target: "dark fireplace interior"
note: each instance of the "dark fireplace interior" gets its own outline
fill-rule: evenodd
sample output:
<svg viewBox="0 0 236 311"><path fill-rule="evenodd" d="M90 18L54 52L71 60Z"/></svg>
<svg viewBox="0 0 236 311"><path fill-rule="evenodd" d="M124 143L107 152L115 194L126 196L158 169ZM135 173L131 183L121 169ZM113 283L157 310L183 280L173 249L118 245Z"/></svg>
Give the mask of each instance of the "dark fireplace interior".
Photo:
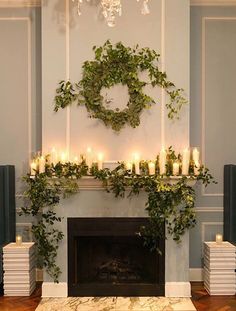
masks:
<svg viewBox="0 0 236 311"><path fill-rule="evenodd" d="M162 252L162 256L155 252L151 252L148 248L143 245L143 239L137 234L141 226L147 223L147 218L68 218L68 290L69 296L149 296L164 295L164 286L165 242L163 239L159 241L159 246Z"/></svg>

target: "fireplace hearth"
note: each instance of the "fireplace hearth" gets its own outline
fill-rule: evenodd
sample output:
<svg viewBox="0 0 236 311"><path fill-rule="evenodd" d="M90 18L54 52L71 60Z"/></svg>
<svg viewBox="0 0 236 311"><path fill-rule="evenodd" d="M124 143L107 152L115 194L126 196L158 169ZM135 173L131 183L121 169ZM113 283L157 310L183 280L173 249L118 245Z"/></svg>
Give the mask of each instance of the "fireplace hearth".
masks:
<svg viewBox="0 0 236 311"><path fill-rule="evenodd" d="M143 239L137 234L141 226L148 222L147 218L68 218L68 292L69 296L163 296L165 279L164 275L165 267L165 240L160 238L159 245L163 255L160 255L156 252L151 252L148 248L143 245Z"/></svg>

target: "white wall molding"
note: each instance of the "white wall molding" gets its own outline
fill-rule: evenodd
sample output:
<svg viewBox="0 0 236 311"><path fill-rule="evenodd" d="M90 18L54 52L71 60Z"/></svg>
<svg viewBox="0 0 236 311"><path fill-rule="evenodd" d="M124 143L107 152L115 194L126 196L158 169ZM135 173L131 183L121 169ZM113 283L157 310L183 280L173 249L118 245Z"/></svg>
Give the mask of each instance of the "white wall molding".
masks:
<svg viewBox="0 0 236 311"><path fill-rule="evenodd" d="M190 2L191 6L231 6L236 5L236 0L191 0Z"/></svg>
<svg viewBox="0 0 236 311"><path fill-rule="evenodd" d="M202 46L201 57L202 61L201 76L201 83L202 91L201 98L202 104L201 102L202 107L201 126L201 142L202 156L202 160L206 165L206 24L208 20L208 22L217 21L225 21L236 20L236 17L220 16L206 16L202 18L202 29L201 36ZM206 188L203 184L201 187L201 195L204 197L223 197L224 193L206 193ZM232 2L236 4L236 0Z"/></svg>
<svg viewBox="0 0 236 311"><path fill-rule="evenodd" d="M166 282L165 285L165 296L168 297L191 297L191 289L190 282Z"/></svg>
<svg viewBox="0 0 236 311"><path fill-rule="evenodd" d="M201 268L190 268L189 271L190 281L192 282L196 282L203 281L203 269Z"/></svg>
<svg viewBox="0 0 236 311"><path fill-rule="evenodd" d="M31 17L16 17L12 16L14 17L0 17L0 21L22 21L27 23L27 41L28 39L27 46L27 75L28 73L27 82L27 88L28 86L27 93L27 100L28 120L28 163L30 164L31 160L32 144L32 50L31 52L32 46L32 38L31 40L32 31L31 26L32 28L32 22L30 18ZM1 7L1 3L5 1L0 1L0 9Z"/></svg>
<svg viewBox="0 0 236 311"><path fill-rule="evenodd" d="M213 212L217 212L222 213L224 211L223 207L196 207L195 210L196 213Z"/></svg>
<svg viewBox="0 0 236 311"><path fill-rule="evenodd" d="M68 292L67 283L65 282L61 282L57 284L58 283L50 282L43 282L42 287L42 297L68 297Z"/></svg>
<svg viewBox="0 0 236 311"><path fill-rule="evenodd" d="M0 0L0 8L12 8L17 7L15 8L30 7L40 7L41 5L41 0Z"/></svg>

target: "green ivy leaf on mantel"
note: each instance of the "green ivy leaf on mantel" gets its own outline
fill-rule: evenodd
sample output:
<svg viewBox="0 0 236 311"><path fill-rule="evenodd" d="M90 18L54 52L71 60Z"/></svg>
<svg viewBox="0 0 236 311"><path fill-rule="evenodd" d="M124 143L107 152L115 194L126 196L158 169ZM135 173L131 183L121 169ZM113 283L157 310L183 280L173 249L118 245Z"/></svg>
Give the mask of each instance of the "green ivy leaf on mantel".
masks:
<svg viewBox="0 0 236 311"><path fill-rule="evenodd" d="M197 180L201 182L206 186L211 183L215 183L213 178L208 169L203 166L200 166L199 175L194 176L194 163L190 164L190 177L183 176L173 183L169 179L158 174L158 158L156 158L156 165L157 169L155 175L148 175L148 161L141 161L141 172L138 176L132 171L127 170L124 163L120 163L114 170L106 169L98 170L96 165L89 170L84 160L79 164L70 163L70 162L63 164L59 162L55 165L51 164L47 161L45 173L38 173L32 178L29 174L23 178L28 187L25 193L28 200L28 204L22 208L21 214L31 215L35 217L36 221L32 227L32 231L37 244L39 255L48 274L53 278L55 282L59 281L61 271L56 262L58 248L63 238L63 232L57 229L55 225L63 220L56 213L56 207L60 202L61 198L65 198L78 192L78 180L84 176L90 176L101 181L106 191L113 193L115 197L136 196L142 191L146 192L148 197L145 208L149 217L149 225L141 228L139 234L144 238L144 244L148 246L153 251L159 251L158 246L158 242L160 238L167 238L163 233L163 226L166 226L168 234L178 243L180 243L182 235L189 229L195 226L196 222L196 218L194 209L195 197L195 191L193 187L189 185L188 180ZM167 172L170 177L172 173L172 161L180 159L181 155L176 155L173 149L169 147L167 157Z"/></svg>

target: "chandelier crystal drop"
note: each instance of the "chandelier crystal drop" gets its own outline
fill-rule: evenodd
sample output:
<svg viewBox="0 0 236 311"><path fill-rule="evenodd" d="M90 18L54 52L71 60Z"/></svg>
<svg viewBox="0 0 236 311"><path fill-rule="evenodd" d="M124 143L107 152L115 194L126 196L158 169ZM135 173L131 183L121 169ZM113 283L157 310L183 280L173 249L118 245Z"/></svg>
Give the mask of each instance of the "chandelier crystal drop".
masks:
<svg viewBox="0 0 236 311"><path fill-rule="evenodd" d="M110 27L114 27L115 26L115 22L116 16L121 16L122 14L122 7L121 0L100 0L100 5L102 12L102 14L104 17L108 26ZM150 13L150 11L148 3L149 0L142 0L141 13L141 14L146 15ZM78 15L81 15L81 7L83 3L84 0L77 0L77 9ZM87 0L85 1L89 2L92 0ZM140 2L140 0L135 1ZM75 0L71 1L75 2Z"/></svg>

